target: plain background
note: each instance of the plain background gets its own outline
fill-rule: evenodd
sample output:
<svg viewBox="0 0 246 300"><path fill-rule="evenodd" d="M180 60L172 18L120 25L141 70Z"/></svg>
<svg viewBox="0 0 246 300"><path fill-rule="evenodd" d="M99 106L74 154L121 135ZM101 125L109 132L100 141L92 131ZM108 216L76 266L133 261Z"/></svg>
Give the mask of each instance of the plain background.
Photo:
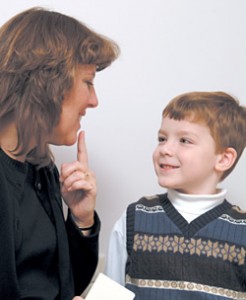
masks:
<svg viewBox="0 0 246 300"><path fill-rule="evenodd" d="M95 84L100 103L97 109L87 111L87 116L82 121L82 127L85 131L91 169L96 173L98 184L97 210L102 222L100 250L102 254L106 254L109 235L113 225L130 202L138 200L141 196L165 192L157 184L152 164L152 153L157 143L157 132L160 126L162 110L169 100L178 94L189 91L225 91L238 98L242 104L246 105L246 0L72 0L35 0L9 0L2 3L0 13L1 24L17 13L33 6L42 6L75 17L88 25L93 29L115 40L121 48L121 56L111 67L97 74ZM220 185L228 189L228 200L246 209L245 169L246 163L245 152L234 172ZM73 147L52 147L58 167L64 162L76 160L76 146Z"/></svg>

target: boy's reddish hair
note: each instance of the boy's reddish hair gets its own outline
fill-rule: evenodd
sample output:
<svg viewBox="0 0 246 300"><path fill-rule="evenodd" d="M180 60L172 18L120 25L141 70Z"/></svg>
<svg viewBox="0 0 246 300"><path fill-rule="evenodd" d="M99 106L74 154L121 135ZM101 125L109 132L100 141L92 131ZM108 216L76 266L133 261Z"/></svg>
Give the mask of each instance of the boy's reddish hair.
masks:
<svg viewBox="0 0 246 300"><path fill-rule="evenodd" d="M209 127L212 136L215 142L217 153L221 152L230 146L235 149L237 153L237 157L233 166L222 175L222 180L228 176L235 167L245 148L246 144L246 107L240 105L239 101L228 94L223 92L188 92L180 95L171 100L163 111L163 117L168 117L177 120L187 120L192 122L204 124Z"/></svg>

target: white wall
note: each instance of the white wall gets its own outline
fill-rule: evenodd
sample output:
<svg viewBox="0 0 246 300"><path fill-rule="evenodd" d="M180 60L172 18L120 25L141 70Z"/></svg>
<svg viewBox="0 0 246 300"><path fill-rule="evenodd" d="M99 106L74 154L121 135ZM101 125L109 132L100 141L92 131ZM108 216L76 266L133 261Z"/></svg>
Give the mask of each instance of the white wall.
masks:
<svg viewBox="0 0 246 300"><path fill-rule="evenodd" d="M156 144L162 109L170 99L180 93L196 90L212 91L221 90L228 92L239 98L242 103L246 106L246 17L246 0L96 0L65 0L27 1L9 0L1 7L0 22L2 23L17 12L35 5L48 7L80 19L96 30L116 40L120 46L122 53L119 59L108 69L98 74L95 82L101 106L94 110L88 111L86 118L81 123L86 132L90 164L92 170L96 173L99 187L97 206L102 222L101 252L105 254L111 228L128 204L144 195L164 192L157 184L152 165L152 152ZM228 199L246 209L246 194L244 174L246 163L246 153L233 173L223 184L229 191ZM76 156L76 147L53 147L58 166L61 162L74 160Z"/></svg>

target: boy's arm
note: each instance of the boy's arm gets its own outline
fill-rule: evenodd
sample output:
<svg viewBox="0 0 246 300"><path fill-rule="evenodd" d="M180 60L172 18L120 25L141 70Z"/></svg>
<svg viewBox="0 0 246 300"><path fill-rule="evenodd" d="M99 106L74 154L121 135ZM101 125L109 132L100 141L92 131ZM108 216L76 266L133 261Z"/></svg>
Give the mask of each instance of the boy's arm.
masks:
<svg viewBox="0 0 246 300"><path fill-rule="evenodd" d="M111 233L109 243L108 251L106 261L105 274L120 284L125 286L125 270L127 258L126 239L126 210L119 220L115 224Z"/></svg>

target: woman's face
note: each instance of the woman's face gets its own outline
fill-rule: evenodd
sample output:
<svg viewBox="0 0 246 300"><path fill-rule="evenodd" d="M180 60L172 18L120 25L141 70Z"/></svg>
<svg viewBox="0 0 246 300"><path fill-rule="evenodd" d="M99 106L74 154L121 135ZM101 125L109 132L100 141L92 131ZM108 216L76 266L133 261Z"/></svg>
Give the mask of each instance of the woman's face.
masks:
<svg viewBox="0 0 246 300"><path fill-rule="evenodd" d="M65 94L62 106L62 110L59 122L57 126L53 130L48 142L49 144L58 145L72 145L76 142L77 138L77 133L81 126L80 122L82 117L85 116L87 108L93 108L98 105L98 101L94 87L93 82L95 76L96 70L96 65L80 65L77 69L75 73L74 82L72 88Z"/></svg>

